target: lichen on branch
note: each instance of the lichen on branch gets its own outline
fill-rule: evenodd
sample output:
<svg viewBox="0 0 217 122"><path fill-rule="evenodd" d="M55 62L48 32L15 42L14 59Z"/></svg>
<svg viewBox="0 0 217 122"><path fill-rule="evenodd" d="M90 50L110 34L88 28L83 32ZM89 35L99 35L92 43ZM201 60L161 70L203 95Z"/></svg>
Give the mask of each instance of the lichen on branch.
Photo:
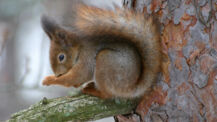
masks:
<svg viewBox="0 0 217 122"><path fill-rule="evenodd" d="M26 121L28 122L29 121L33 122L35 121L39 122L52 121L52 122L59 121L82 121L95 120L111 116L130 113L136 106L139 100L114 99L110 100L105 100L95 97L87 95L82 94L80 95L72 96L56 98L54 99L47 99L45 98L39 102L25 110L23 110L12 115L8 122Z"/></svg>

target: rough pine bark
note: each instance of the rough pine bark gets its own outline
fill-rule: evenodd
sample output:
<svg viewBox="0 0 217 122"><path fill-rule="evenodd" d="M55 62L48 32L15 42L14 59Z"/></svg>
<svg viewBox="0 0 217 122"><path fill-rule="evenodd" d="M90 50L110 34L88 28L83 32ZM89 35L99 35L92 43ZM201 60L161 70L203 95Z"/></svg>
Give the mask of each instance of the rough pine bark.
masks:
<svg viewBox="0 0 217 122"><path fill-rule="evenodd" d="M125 0L131 5L127 5L127 7L132 7L137 11L142 11L147 14L155 15L159 19L161 26L162 38L162 50L164 54L162 70L162 75L156 86L154 91L144 99L137 109L137 113L141 115L141 121L150 122L164 122L168 121L185 122L217 122L217 20L217 0ZM128 116L128 118L121 116L115 117L120 121L139 121L135 119L135 115Z"/></svg>

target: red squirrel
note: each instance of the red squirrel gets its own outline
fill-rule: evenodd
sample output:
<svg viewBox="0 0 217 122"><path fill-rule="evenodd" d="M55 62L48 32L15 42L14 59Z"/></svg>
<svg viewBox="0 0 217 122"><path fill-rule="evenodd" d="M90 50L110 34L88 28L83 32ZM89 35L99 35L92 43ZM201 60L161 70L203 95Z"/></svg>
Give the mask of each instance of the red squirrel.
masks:
<svg viewBox="0 0 217 122"><path fill-rule="evenodd" d="M52 69L55 75L47 76L43 81L43 85L62 85L68 87L75 86L73 87L78 87L85 83L89 83L81 91L85 93L103 98L136 98L141 97L146 93L150 91L151 87L155 84L161 65L161 58L160 33L159 26L153 16L144 16L144 13L134 12L129 9L123 9L117 8L113 11L82 5L78 7L75 20L71 27L67 28L56 23L48 17L43 16L41 20L42 26L44 30L51 40L50 53L50 61Z"/></svg>

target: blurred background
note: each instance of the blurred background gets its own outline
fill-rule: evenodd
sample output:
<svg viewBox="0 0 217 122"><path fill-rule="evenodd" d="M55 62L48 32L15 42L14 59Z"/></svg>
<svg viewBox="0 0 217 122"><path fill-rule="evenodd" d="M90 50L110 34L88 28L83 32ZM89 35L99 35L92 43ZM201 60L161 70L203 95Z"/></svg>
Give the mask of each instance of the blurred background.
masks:
<svg viewBox="0 0 217 122"><path fill-rule="evenodd" d="M42 79L46 76L52 73L49 62L49 40L47 36L43 31L40 24L40 17L43 13L55 19L59 23L65 25L70 25L71 22L73 22L73 14L77 5L82 1L80 0L13 0L0 0L0 121L7 120L12 113L22 110L39 101L45 97L52 98L69 95L69 93L73 93L74 89L72 88L65 88L61 86L52 86L46 87L41 85ZM122 6L122 0L85 0L85 4L87 4L107 9L114 9L114 5L118 6ZM106 121L112 121L112 118L110 118Z"/></svg>

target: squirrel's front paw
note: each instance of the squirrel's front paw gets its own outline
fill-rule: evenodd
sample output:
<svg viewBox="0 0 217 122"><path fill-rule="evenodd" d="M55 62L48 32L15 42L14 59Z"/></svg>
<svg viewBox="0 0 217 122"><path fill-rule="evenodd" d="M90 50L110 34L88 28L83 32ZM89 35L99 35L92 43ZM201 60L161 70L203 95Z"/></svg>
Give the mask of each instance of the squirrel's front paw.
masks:
<svg viewBox="0 0 217 122"><path fill-rule="evenodd" d="M47 85L48 86L54 83L55 83L56 77L53 75L45 77L42 83L43 85Z"/></svg>

